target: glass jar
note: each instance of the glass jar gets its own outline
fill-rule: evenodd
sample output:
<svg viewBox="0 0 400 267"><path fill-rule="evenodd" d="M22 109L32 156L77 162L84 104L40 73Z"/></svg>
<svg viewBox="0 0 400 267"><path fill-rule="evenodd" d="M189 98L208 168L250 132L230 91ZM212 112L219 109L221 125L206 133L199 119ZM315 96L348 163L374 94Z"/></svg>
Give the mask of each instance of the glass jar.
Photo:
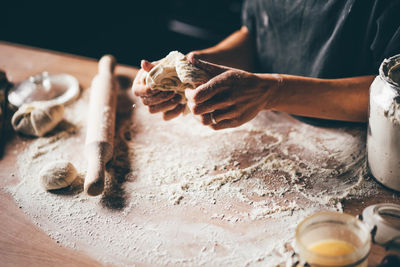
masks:
<svg viewBox="0 0 400 267"><path fill-rule="evenodd" d="M336 212L320 212L306 218L299 224L296 230L296 243L297 251L304 266L340 266L344 267L357 266L367 266L367 259L371 246L371 240L369 228L363 222L352 216L347 214Z"/></svg>
<svg viewBox="0 0 400 267"><path fill-rule="evenodd" d="M400 191L400 55L395 56L384 60L381 65L379 70L379 74L370 86L369 109L369 120L367 140L367 160L370 173L374 176L377 181L390 188L395 190Z"/></svg>

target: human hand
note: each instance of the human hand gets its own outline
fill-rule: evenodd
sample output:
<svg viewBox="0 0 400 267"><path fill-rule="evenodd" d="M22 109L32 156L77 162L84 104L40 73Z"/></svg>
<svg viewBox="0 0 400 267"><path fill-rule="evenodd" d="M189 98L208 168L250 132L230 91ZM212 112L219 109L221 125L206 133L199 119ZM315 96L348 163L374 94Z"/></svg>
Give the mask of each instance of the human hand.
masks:
<svg viewBox="0 0 400 267"><path fill-rule="evenodd" d="M275 94L280 84L281 80L280 76L275 74L265 75L260 75L199 60L195 55L191 54L187 56L191 63L207 72L212 78L206 83L199 86L194 90L186 90L185 94L188 101L188 106L194 115L198 115L202 123L209 126L215 130L236 127L241 125L251 120L262 110L271 108L275 100Z"/></svg>
<svg viewBox="0 0 400 267"><path fill-rule="evenodd" d="M216 62L214 61L218 60L218 54L212 53L205 50L196 50L188 53L186 56L191 63L193 59L194 60L200 60L210 62ZM192 60L189 60L190 59Z"/></svg>
<svg viewBox="0 0 400 267"><path fill-rule="evenodd" d="M152 113L163 112L163 120L169 120L174 118L180 115L184 110L186 105L181 103L182 96L172 91L167 91L153 90L145 85L145 78L147 74L157 63L156 61L152 63L142 59L141 64L141 68L138 72L134 80L132 88L133 91L136 96L140 97L144 105L148 106L149 112Z"/></svg>

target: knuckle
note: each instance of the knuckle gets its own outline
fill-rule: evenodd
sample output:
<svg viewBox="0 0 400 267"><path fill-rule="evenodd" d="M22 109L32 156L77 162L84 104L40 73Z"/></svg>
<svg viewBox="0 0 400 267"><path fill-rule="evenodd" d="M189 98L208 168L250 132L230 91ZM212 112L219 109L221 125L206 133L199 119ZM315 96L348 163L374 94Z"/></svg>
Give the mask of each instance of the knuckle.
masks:
<svg viewBox="0 0 400 267"><path fill-rule="evenodd" d="M179 113L185 112L184 111L186 108L186 104L179 104L178 110L178 114Z"/></svg>
<svg viewBox="0 0 400 267"><path fill-rule="evenodd" d="M227 95L224 101L227 105L231 105L235 104L235 100L233 95L232 97L232 94L228 94L230 95Z"/></svg>
<svg viewBox="0 0 400 267"><path fill-rule="evenodd" d="M164 91L166 92L162 92L159 94L159 98L161 99L164 99L169 98L172 94L172 92L168 91Z"/></svg>
<svg viewBox="0 0 400 267"><path fill-rule="evenodd" d="M218 130L221 129L219 125L217 124L210 124L209 127L214 130Z"/></svg>
<svg viewBox="0 0 400 267"><path fill-rule="evenodd" d="M202 113L202 107L199 105L195 105L192 107L192 111L194 115L201 115Z"/></svg>
<svg viewBox="0 0 400 267"><path fill-rule="evenodd" d="M228 76L230 76L236 72L237 71L232 70L228 70L224 73Z"/></svg>
<svg viewBox="0 0 400 267"><path fill-rule="evenodd" d="M240 77L238 76L240 76L237 71L233 70L229 70L224 73L225 82L230 85L234 84L238 81Z"/></svg>
<svg viewBox="0 0 400 267"><path fill-rule="evenodd" d="M150 105L149 104L148 109L151 114L157 113L158 111L157 107L155 106Z"/></svg>
<svg viewBox="0 0 400 267"><path fill-rule="evenodd" d="M193 96L192 98L195 103L201 100L203 97L202 95L205 95L201 93L201 90L200 92L196 92Z"/></svg>
<svg viewBox="0 0 400 267"><path fill-rule="evenodd" d="M243 124L242 120L239 118L235 118L237 119L233 119L231 125L231 127L235 127L239 126Z"/></svg>
<svg viewBox="0 0 400 267"><path fill-rule="evenodd" d="M180 102L181 100L181 96L177 94L174 96L174 97L164 102L167 104L167 103L171 105L171 104L175 104Z"/></svg>
<svg viewBox="0 0 400 267"><path fill-rule="evenodd" d="M150 104L148 99L144 97L141 98L143 104L145 105L149 105Z"/></svg>
<svg viewBox="0 0 400 267"><path fill-rule="evenodd" d="M202 115L201 117L200 115L200 120L203 125L210 125L211 123L211 121L208 115Z"/></svg>
<svg viewBox="0 0 400 267"><path fill-rule="evenodd" d="M178 103L171 105L168 109L170 110L168 111L175 112L177 108L178 108L180 104Z"/></svg>
<svg viewBox="0 0 400 267"><path fill-rule="evenodd" d="M241 115L239 111L238 110L235 110L231 111L232 118L233 117L239 117Z"/></svg>
<svg viewBox="0 0 400 267"><path fill-rule="evenodd" d="M143 86L138 84L134 84L132 87L132 89L135 95L138 96L144 95L143 94Z"/></svg>
<svg viewBox="0 0 400 267"><path fill-rule="evenodd" d="M150 95L154 94L153 93L153 91L150 87L146 87L145 90L145 94Z"/></svg>
<svg viewBox="0 0 400 267"><path fill-rule="evenodd" d="M226 71L219 76L223 79L232 79L231 75L232 77L233 75L232 76L233 72L232 70L228 70Z"/></svg>
<svg viewBox="0 0 400 267"><path fill-rule="evenodd" d="M163 120L167 121L172 119L174 116L174 114L169 112L164 112L162 116Z"/></svg>
<svg viewBox="0 0 400 267"><path fill-rule="evenodd" d="M142 74L144 73L138 73L135 77L133 83L134 84L143 84L145 83L144 79L145 81L145 75Z"/></svg>
<svg viewBox="0 0 400 267"><path fill-rule="evenodd" d="M173 98L175 102L180 102L182 100L182 96L179 94L175 94L174 98Z"/></svg>
<svg viewBox="0 0 400 267"><path fill-rule="evenodd" d="M201 101L207 94L208 87L204 87L200 89L195 91L192 96L193 101L196 102Z"/></svg>

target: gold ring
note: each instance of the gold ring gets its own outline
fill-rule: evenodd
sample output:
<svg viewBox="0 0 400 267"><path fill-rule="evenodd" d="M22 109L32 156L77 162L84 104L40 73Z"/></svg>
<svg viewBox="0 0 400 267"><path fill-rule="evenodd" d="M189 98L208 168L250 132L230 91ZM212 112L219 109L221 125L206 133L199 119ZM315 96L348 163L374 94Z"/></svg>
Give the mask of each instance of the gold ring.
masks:
<svg viewBox="0 0 400 267"><path fill-rule="evenodd" d="M210 117L212 122L212 124L217 124L217 122L214 117L213 113L210 113Z"/></svg>

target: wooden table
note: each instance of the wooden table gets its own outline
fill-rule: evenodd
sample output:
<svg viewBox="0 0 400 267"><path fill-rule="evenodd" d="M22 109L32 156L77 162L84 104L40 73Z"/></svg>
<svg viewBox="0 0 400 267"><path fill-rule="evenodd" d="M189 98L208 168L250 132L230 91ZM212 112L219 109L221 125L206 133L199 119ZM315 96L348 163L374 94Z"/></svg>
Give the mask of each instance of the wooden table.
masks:
<svg viewBox="0 0 400 267"><path fill-rule="evenodd" d="M18 207L11 196L0 189L0 257L2 266L20 266L24 265L39 266L93 266L100 265L100 263L81 252L60 246L36 226L29 219ZM97 71L97 61L92 59L43 50L6 43L0 43L0 68L6 71L9 80L16 82L22 81L29 76L46 70L55 73L68 73L74 75L79 81L82 88L88 88L93 77ZM5 154L0 163L0 186L3 187L18 178L11 174L15 173L16 155L14 151L20 139L10 136L5 149ZM382 202L391 202L400 203L399 195L380 187L379 199L371 199L353 200L344 202L346 212L356 215L361 213L362 209L371 204ZM369 259L369 265L374 266L380 261L385 253L383 248L374 246ZM117 66L116 74L132 79L137 72L136 68L125 66Z"/></svg>
<svg viewBox="0 0 400 267"><path fill-rule="evenodd" d="M0 193L0 205L1 209L0 216L0 250L1 266L22 266L26 265L37 266L98 266L100 263L81 253L58 245L28 219L15 203L10 195L1 190ZM0 45L0 68L6 71L9 80L13 82L19 82L34 74L44 71L50 71L54 73L68 73L78 78L81 88L89 88L92 79L97 72L97 60L27 47L2 42ZM1 187L14 177L9 176L15 171L16 156L12 152L17 139L10 140L5 149L5 154L3 158L0 162L0 173ZM133 78L136 73L137 69L132 67L118 66L116 70L118 74Z"/></svg>

